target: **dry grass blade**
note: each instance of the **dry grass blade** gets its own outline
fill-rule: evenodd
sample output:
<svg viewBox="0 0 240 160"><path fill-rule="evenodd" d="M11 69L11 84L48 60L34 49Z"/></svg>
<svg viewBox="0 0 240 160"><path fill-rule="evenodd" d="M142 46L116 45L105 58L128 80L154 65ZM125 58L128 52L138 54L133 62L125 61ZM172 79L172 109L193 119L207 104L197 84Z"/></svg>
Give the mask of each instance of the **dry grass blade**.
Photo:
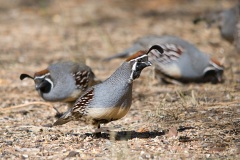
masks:
<svg viewBox="0 0 240 160"><path fill-rule="evenodd" d="M208 103L207 106L203 107L200 108L210 108L208 109L213 108L225 108L227 105L229 107L240 106L240 103L237 101L233 101L229 102L220 102L212 103Z"/></svg>
<svg viewBox="0 0 240 160"><path fill-rule="evenodd" d="M13 106L8 107L4 108L2 108L1 107L0 112L10 112L14 109L16 109L32 105L43 105L48 107L49 108L53 108L54 109L53 105L46 102L29 102L31 103L24 104Z"/></svg>
<svg viewBox="0 0 240 160"><path fill-rule="evenodd" d="M228 8L236 4L240 0L181 0L118 1L104 0L96 4L95 1L81 0L68 1L64 0L24 0L12 1L0 0L0 35L4 35L0 40L0 145L0 159L136 159L240 159L240 67L239 63L240 55L235 50L234 46L222 39L216 22L208 29L203 21L197 25L192 24L192 20L203 14ZM134 82L132 106L126 116L121 119L101 126L109 128L110 132L102 132L100 137L94 135L95 127L78 120L58 127L51 126L71 106L60 102L52 103L44 101L34 88L34 82L30 80L20 81L19 74L24 73L31 75L35 72L44 69L51 64L62 61L84 62L92 69L98 79L107 79L124 60L120 58L106 63L101 60L124 50L129 47L139 38L148 35L175 35L193 44L203 52L218 59L226 57L224 64L224 83L214 85L209 83L194 83L174 85L162 83L159 76L155 71L154 66L150 67L141 73L141 77ZM185 67L186 72L191 68Z"/></svg>

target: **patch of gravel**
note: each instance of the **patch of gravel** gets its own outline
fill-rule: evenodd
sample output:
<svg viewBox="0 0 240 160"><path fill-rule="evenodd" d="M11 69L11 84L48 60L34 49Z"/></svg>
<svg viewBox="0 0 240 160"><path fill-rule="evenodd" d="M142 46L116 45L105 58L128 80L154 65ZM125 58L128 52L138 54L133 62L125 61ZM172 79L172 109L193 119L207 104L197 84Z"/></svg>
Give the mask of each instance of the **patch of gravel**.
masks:
<svg viewBox="0 0 240 160"><path fill-rule="evenodd" d="M21 0L16 0L15 3L5 1L0 8L0 49L0 102L0 159L7 159L239 159L240 151L240 82L240 68L239 63L240 55L236 53L233 46L220 38L218 28L206 29L203 22L196 26L192 24L192 20L198 15L211 9L229 8L236 1L214 0L210 2L205 0L183 1L172 0L150 1L116 1L104 0L101 4L96 1L76 0L69 1L59 0L45 0L41 3ZM225 57L225 83L216 85L208 84L190 84L183 86L167 85L159 84L153 77L151 69L146 69L135 83L133 90L133 104L128 114L120 120L112 122L104 126L110 129L111 133L102 133L100 137L94 134L94 128L81 122L71 122L63 126L51 127L52 123L56 120L55 116L56 112L52 106L63 112L67 109L67 105L62 103L48 103L43 101L34 89L34 83L29 80L20 81L18 76L22 73L32 74L36 71L46 68L50 63L63 60L85 61L93 70L99 79L105 79L121 64L123 60L115 60L111 62L102 62L101 60L129 46L137 38L148 34L172 34L188 40L195 44L203 51L221 59Z"/></svg>

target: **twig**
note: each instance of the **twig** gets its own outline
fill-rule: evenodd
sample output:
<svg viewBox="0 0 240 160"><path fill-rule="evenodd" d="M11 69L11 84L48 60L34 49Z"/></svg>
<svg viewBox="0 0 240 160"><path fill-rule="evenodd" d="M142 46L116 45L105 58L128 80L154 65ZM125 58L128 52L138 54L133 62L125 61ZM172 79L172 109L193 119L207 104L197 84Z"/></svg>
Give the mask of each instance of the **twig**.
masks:
<svg viewBox="0 0 240 160"><path fill-rule="evenodd" d="M224 102L210 103L203 104L201 105L206 105L208 106L203 106L200 108L204 109L208 109L219 108L223 108L227 106L228 107L234 107L232 105L236 106L234 105L240 105L240 102L236 101L232 101L230 102Z"/></svg>
<svg viewBox="0 0 240 160"><path fill-rule="evenodd" d="M48 107L49 108L54 108L52 104L44 102L29 102L31 103L24 104L13 106L8 107L4 108L0 108L0 112L13 111L11 110L15 109L28 106L31 105L44 105Z"/></svg>
<svg viewBox="0 0 240 160"><path fill-rule="evenodd" d="M200 105L202 109L207 108L223 108L227 106L225 105L240 105L240 102L238 101L232 101L228 102L221 102L211 103L209 102L201 104ZM159 102L148 102L151 104L159 104Z"/></svg>

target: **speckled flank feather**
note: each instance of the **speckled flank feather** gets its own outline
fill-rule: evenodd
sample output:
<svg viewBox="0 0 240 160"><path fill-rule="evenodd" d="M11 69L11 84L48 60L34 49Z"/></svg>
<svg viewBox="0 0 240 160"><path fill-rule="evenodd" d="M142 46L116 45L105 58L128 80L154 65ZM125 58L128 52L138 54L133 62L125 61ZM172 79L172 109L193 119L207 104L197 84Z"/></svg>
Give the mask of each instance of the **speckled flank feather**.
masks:
<svg viewBox="0 0 240 160"><path fill-rule="evenodd" d="M165 64L170 63L174 61L177 61L181 55L182 55L183 51L182 47L178 46L174 44L161 44L163 45L159 45L163 48L164 51L163 54L159 53L158 51L154 50L149 53L150 56L149 57L151 61L157 61L157 63L160 63Z"/></svg>
<svg viewBox="0 0 240 160"><path fill-rule="evenodd" d="M66 113L55 122L54 125L61 125L66 123L72 120L78 120L82 118L82 117L87 115L86 108L90 102L92 99L93 101L93 96L94 88L91 88L91 89L85 92L85 94L80 97L76 102L73 107L69 109Z"/></svg>
<svg viewBox="0 0 240 160"><path fill-rule="evenodd" d="M78 89L83 89L85 90L88 86L89 82L88 84L89 80L90 72L85 70L86 71L80 71L73 74L73 77L75 77L76 83L77 90Z"/></svg>
<svg viewBox="0 0 240 160"><path fill-rule="evenodd" d="M34 77L42 76L49 73L49 70L48 69L44 69L44 70L37 72L34 74Z"/></svg>
<svg viewBox="0 0 240 160"><path fill-rule="evenodd" d="M85 108L90 102L92 99L93 101L93 95L94 97L93 91L94 93L94 88L92 88L86 92L82 97L81 95L81 98L77 100L76 104L75 102L73 109L72 107L72 112L77 112L85 114L86 111Z"/></svg>
<svg viewBox="0 0 240 160"><path fill-rule="evenodd" d="M146 51L139 51L137 52L126 59L126 62L129 62L131 60L143 55L146 54Z"/></svg>

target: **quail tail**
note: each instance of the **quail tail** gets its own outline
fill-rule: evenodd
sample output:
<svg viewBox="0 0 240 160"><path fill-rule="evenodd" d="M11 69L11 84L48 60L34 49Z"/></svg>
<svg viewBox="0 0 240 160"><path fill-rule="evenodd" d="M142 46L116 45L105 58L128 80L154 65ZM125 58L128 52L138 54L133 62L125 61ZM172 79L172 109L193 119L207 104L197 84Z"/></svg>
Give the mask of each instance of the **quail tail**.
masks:
<svg viewBox="0 0 240 160"><path fill-rule="evenodd" d="M54 122L53 126L62 125L69 122L70 121L74 119L72 118L70 110L68 111L63 115L55 122Z"/></svg>

